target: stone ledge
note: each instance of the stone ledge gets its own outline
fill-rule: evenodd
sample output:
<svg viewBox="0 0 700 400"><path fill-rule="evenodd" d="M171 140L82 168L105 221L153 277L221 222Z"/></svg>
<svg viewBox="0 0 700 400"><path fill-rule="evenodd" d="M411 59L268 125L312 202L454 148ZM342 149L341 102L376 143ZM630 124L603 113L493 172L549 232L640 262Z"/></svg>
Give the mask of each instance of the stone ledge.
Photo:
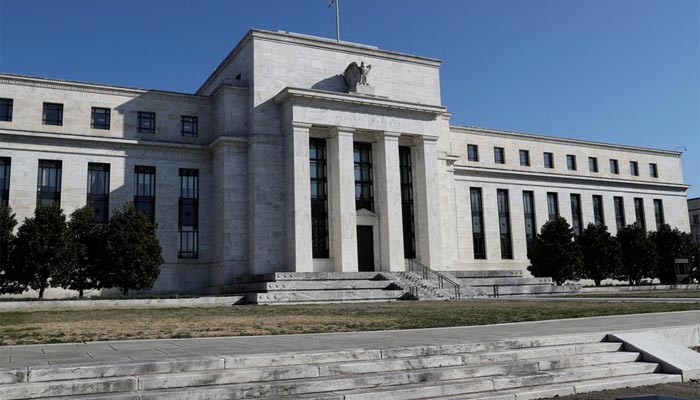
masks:
<svg viewBox="0 0 700 400"><path fill-rule="evenodd" d="M212 307L227 306L239 304L243 301L244 296L213 296L211 297L181 298L137 299L98 300L100 299L72 300L16 301L0 301L0 311L23 310L62 309L81 308L154 308L177 307Z"/></svg>

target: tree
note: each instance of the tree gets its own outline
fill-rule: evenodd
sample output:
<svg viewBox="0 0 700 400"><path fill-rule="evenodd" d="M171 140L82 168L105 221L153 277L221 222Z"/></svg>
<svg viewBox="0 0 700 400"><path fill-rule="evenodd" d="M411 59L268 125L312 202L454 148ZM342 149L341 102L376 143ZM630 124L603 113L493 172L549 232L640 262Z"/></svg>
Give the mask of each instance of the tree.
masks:
<svg viewBox="0 0 700 400"><path fill-rule="evenodd" d="M23 288L18 286L14 280L11 262L11 253L14 237L13 231L17 224L15 215L10 207L6 206L0 206L0 294L7 293L15 293L22 292Z"/></svg>
<svg viewBox="0 0 700 400"><path fill-rule="evenodd" d="M100 269L105 260L106 242L106 229L98 220L92 207L86 206L73 212L68 223L67 259L64 265L66 269L55 283L64 288L78 291L79 298L82 298L86 290L101 288L100 275Z"/></svg>
<svg viewBox="0 0 700 400"><path fill-rule="evenodd" d="M622 261L622 255L619 243L609 232L606 226L589 223L577 240L580 246L583 257L583 267L581 271L581 278L590 279L594 281L596 286L600 286L602 280L612 277L616 270L620 269Z"/></svg>
<svg viewBox="0 0 700 400"><path fill-rule="evenodd" d="M119 287L125 296L131 290L146 290L152 288L160 272L160 266L163 262L161 246L156 235L156 225L150 222L144 214L137 211L132 203L127 203L120 209L115 211L109 222L105 269L102 279L104 287Z"/></svg>
<svg viewBox="0 0 700 400"><path fill-rule="evenodd" d="M533 247L529 255L531 265L527 268L534 276L539 277L546 276L551 277L559 286L567 280L573 279L579 274L582 267L582 255L579 246L574 240L574 233L567 221L564 218L558 217L543 225L540 232L537 236Z"/></svg>
<svg viewBox="0 0 700 400"><path fill-rule="evenodd" d="M650 235L655 244L658 257L658 268L656 276L663 284L671 284L677 282L675 267L675 259L686 258L691 261L693 250L693 242L692 235L680 231L676 228L671 228L668 224L664 224L655 232L651 232Z"/></svg>
<svg viewBox="0 0 700 400"><path fill-rule="evenodd" d="M52 280L61 281L60 274L65 271L65 263L68 257L66 249L67 228L65 216L60 208L51 206L38 206L33 218L27 218L18 230L14 243L11 260L13 275L19 284L39 291L39 298L42 299L46 288L50 286Z"/></svg>
<svg viewBox="0 0 700 400"><path fill-rule="evenodd" d="M615 277L622 280L628 280L631 285L638 285L642 278L654 277L657 266L657 256L654 241L650 239L646 231L640 226L635 224L621 228L617 234L617 239L620 244L622 252L622 261L621 268L616 272Z"/></svg>

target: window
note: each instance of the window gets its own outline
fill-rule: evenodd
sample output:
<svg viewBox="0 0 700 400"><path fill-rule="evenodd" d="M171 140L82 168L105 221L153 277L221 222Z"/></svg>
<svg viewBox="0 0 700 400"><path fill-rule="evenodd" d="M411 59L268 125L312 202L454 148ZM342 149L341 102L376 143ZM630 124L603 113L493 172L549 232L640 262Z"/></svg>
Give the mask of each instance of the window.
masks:
<svg viewBox="0 0 700 400"><path fill-rule="evenodd" d="M614 197L614 206L615 210L616 226L618 230L622 229L626 224L624 206L624 199L621 197Z"/></svg>
<svg viewBox="0 0 700 400"><path fill-rule="evenodd" d="M110 116L111 110L108 108L104 108L92 107L91 120L91 128L95 129L99 129L110 130Z"/></svg>
<svg viewBox="0 0 700 400"><path fill-rule="evenodd" d="M559 216L559 212L558 197L557 193L549 192L547 194L548 214L550 221L555 219Z"/></svg>
<svg viewBox="0 0 700 400"><path fill-rule="evenodd" d="M603 200L602 196L598 195L593 195L592 199L593 201L593 205L594 223L597 225L604 225L604 219Z"/></svg>
<svg viewBox="0 0 700 400"><path fill-rule="evenodd" d="M413 190L411 149L407 146L399 146L400 175L403 230L404 254L405 258L411 259L416 257L415 234Z"/></svg>
<svg viewBox="0 0 700 400"><path fill-rule="evenodd" d="M472 161L477 162L479 161L479 156L478 147L477 145L467 144L468 161Z"/></svg>
<svg viewBox="0 0 700 400"><path fill-rule="evenodd" d="M494 162L497 164L505 164L505 153L504 148L500 147L494 147Z"/></svg>
<svg viewBox="0 0 700 400"><path fill-rule="evenodd" d="M589 168L590 172L594 172L597 173L598 171L598 165L597 158L595 157L589 157L588 160L589 164Z"/></svg>
<svg viewBox="0 0 700 400"><path fill-rule="evenodd" d="M635 223L642 227L642 228L646 230L645 217L643 199L641 198L634 198L635 218Z"/></svg>
<svg viewBox="0 0 700 400"><path fill-rule="evenodd" d="M0 121L12 121L13 107L13 100L5 98L0 98Z"/></svg>
<svg viewBox="0 0 700 400"><path fill-rule="evenodd" d="M650 176L656 178L658 177L658 173L657 164L653 163L650 163L649 166Z"/></svg>
<svg viewBox="0 0 700 400"><path fill-rule="evenodd" d="M695 214L694 216L693 214L693 224L696 225L700 224L700 216L699 214Z"/></svg>
<svg viewBox="0 0 700 400"><path fill-rule="evenodd" d="M99 163L88 163L88 176L87 199L87 204L94 209L97 219L104 224L108 222L109 218L109 196L110 174L110 165Z"/></svg>
<svg viewBox="0 0 700 400"><path fill-rule="evenodd" d="M566 156L567 160L567 169L573 171L577 170L576 158L575 155L568 155Z"/></svg>
<svg viewBox="0 0 700 400"><path fill-rule="evenodd" d="M329 253L328 202L327 179L327 155L326 139L311 138L309 144L311 204L312 244L312 254L313 258L329 258Z"/></svg>
<svg viewBox="0 0 700 400"><path fill-rule="evenodd" d="M485 239L483 223L483 210L482 193L480 188L470 188L470 198L471 206L472 224L474 259L486 259Z"/></svg>
<svg viewBox="0 0 700 400"><path fill-rule="evenodd" d="M354 162L355 184L356 210L365 209L369 211L374 211L373 194L373 182L372 159L372 143L354 142Z"/></svg>
<svg viewBox="0 0 700 400"><path fill-rule="evenodd" d="M137 210L143 213L148 218L151 223L155 223L155 206L156 184L156 168L151 166L135 166L135 185L134 204Z"/></svg>
<svg viewBox="0 0 700 400"><path fill-rule="evenodd" d="M0 157L0 207L7 207L9 204L9 196L11 164L11 159L8 157Z"/></svg>
<svg viewBox="0 0 700 400"><path fill-rule="evenodd" d="M178 206L179 210L178 215L179 248L178 253L178 258L187 258L189 259L198 258L198 227L199 223L198 212L199 186L199 178L197 169L179 169L180 185L180 193Z"/></svg>
<svg viewBox="0 0 700 400"><path fill-rule="evenodd" d="M657 229L658 231L661 227L661 226L665 224L664 212L663 207L663 203L661 199L654 199L653 201L655 213L655 220Z"/></svg>
<svg viewBox="0 0 700 400"><path fill-rule="evenodd" d="M544 158L544 167L547 168L554 168L554 164L553 153L549 152L544 152L543 156Z"/></svg>
<svg viewBox="0 0 700 400"><path fill-rule="evenodd" d="M146 112L138 111L137 114L137 129L139 133L155 134L156 114L153 112Z"/></svg>
<svg viewBox="0 0 700 400"><path fill-rule="evenodd" d="M193 137L198 137L198 117L194 116L181 116L181 132L182 136Z"/></svg>
<svg viewBox="0 0 700 400"><path fill-rule="evenodd" d="M632 176L638 176L639 174L638 163L635 161L630 161L630 172Z"/></svg>
<svg viewBox="0 0 700 400"><path fill-rule="evenodd" d="M618 160L612 159L610 161L610 172L613 174L619 174L619 169Z"/></svg>
<svg viewBox="0 0 700 400"><path fill-rule="evenodd" d="M580 196L579 194L571 194L570 196L572 216L572 227L575 235L578 236L581 234L582 230L581 204Z"/></svg>
<svg viewBox="0 0 700 400"><path fill-rule="evenodd" d="M43 103L43 119L42 121L44 125L52 125L61 126L63 117L63 104L53 103Z"/></svg>
<svg viewBox="0 0 700 400"><path fill-rule="evenodd" d="M523 166L530 166L530 160L529 151L527 150L521 150L519 151L520 165Z"/></svg>
<svg viewBox="0 0 700 400"><path fill-rule="evenodd" d="M530 251L533 247L536 235L536 222L535 218L534 195L533 191L523 191L523 204L525 224L526 242L527 250Z"/></svg>
<svg viewBox="0 0 700 400"><path fill-rule="evenodd" d="M512 249L511 232L509 210L509 203L508 190L503 190L499 189L497 192L497 199L499 218L500 244L501 244L501 255L502 259L513 259Z"/></svg>
<svg viewBox="0 0 700 400"><path fill-rule="evenodd" d="M39 165L37 187L37 205L55 206L60 207L61 193L62 165L62 161L46 160L39 160Z"/></svg>

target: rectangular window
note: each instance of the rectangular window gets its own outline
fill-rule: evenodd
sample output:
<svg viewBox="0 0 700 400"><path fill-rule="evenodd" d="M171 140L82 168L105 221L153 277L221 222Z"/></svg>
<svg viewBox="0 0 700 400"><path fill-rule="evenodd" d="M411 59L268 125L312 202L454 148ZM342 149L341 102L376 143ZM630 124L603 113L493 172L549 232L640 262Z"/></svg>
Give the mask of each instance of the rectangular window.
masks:
<svg viewBox="0 0 700 400"><path fill-rule="evenodd" d="M567 160L567 169L573 171L577 170L577 166L576 159L575 155L568 155L566 156Z"/></svg>
<svg viewBox="0 0 700 400"><path fill-rule="evenodd" d="M526 242L527 250L530 251L533 247L536 235L536 225L534 201L534 192L530 191L523 191L523 204L525 224Z"/></svg>
<svg viewBox="0 0 700 400"><path fill-rule="evenodd" d="M373 193L373 182L372 159L372 144L363 142L354 142L354 163L355 185L356 210L364 209L374 212Z"/></svg>
<svg viewBox="0 0 700 400"><path fill-rule="evenodd" d="M91 128L96 129L110 130L110 122L111 110L108 108L104 108L92 107L91 118Z"/></svg>
<svg viewBox="0 0 700 400"><path fill-rule="evenodd" d="M87 199L87 204L94 209L97 219L103 224L107 223L109 219L110 165L101 163L88 163L88 176Z"/></svg>
<svg viewBox="0 0 700 400"><path fill-rule="evenodd" d="M504 148L500 147L494 147L494 162L497 164L505 164L505 153Z"/></svg>
<svg viewBox="0 0 700 400"><path fill-rule="evenodd" d="M135 179L134 202L135 208L146 216L151 223L155 223L155 207L156 185L156 168L151 166L137 166L135 168Z"/></svg>
<svg viewBox="0 0 700 400"><path fill-rule="evenodd" d="M509 201L508 190L503 190L499 189L497 192L497 199L499 218L500 244L501 244L501 255L502 259L513 259L512 249L511 232L509 209Z"/></svg>
<svg viewBox="0 0 700 400"><path fill-rule="evenodd" d="M13 109L13 100L5 98L0 98L0 121L12 121Z"/></svg>
<svg viewBox="0 0 700 400"><path fill-rule="evenodd" d="M312 254L313 258L329 258L328 196L327 181L327 153L326 140L318 138L311 138L309 144L310 172L311 206L312 242Z"/></svg>
<svg viewBox="0 0 700 400"><path fill-rule="evenodd" d="M61 126L63 118L63 104L55 103L48 103L44 102L43 105L43 119L42 121L44 125L52 125Z"/></svg>
<svg viewBox="0 0 700 400"><path fill-rule="evenodd" d="M543 153L544 163L544 167L547 168L554 168L554 162L553 153L549 152L545 152Z"/></svg>
<svg viewBox="0 0 700 400"><path fill-rule="evenodd" d="M588 160L589 164L589 168L590 172L598 173L598 165L597 158L595 157L589 157Z"/></svg>
<svg viewBox="0 0 700 400"><path fill-rule="evenodd" d="M10 157L0 157L0 207L5 207L9 206L9 193L10 183L11 161Z"/></svg>
<svg viewBox="0 0 700 400"><path fill-rule="evenodd" d="M642 228L646 230L645 216L644 209L643 199L641 198L634 198L635 216L635 223L642 227Z"/></svg>
<svg viewBox="0 0 700 400"><path fill-rule="evenodd" d="M559 216L559 212L558 197L557 193L551 192L547 193L548 214L550 222L554 219Z"/></svg>
<svg viewBox="0 0 700 400"><path fill-rule="evenodd" d="M593 201L593 205L594 223L597 225L604 225L604 216L603 203L603 199L601 195L593 195L592 199Z"/></svg>
<svg viewBox="0 0 700 400"><path fill-rule="evenodd" d="M624 228L626 224L625 216L624 203L624 199L621 197L614 197L614 205L615 211L616 225L618 230Z"/></svg>
<svg viewBox="0 0 700 400"><path fill-rule="evenodd" d="M198 236L199 214L198 210L199 188L199 177L197 169L179 169L180 185L180 193L178 206L179 210L178 215L178 223L179 241L178 258L184 258L191 259L198 258Z"/></svg>
<svg viewBox="0 0 700 400"><path fill-rule="evenodd" d="M656 178L658 177L658 173L657 164L653 163L650 163L649 166L650 176Z"/></svg>
<svg viewBox="0 0 700 400"><path fill-rule="evenodd" d="M61 193L62 167L62 162L54 160L39 160L38 178L37 185L37 205L55 206L60 207Z"/></svg>
<svg viewBox="0 0 700 400"><path fill-rule="evenodd" d="M521 150L519 151L520 161L520 165L523 166L530 166L530 160L529 151L527 150Z"/></svg>
<svg viewBox="0 0 700 400"><path fill-rule="evenodd" d="M404 257L408 259L416 258L415 233L414 211L413 190L411 148L407 146L399 146L401 198L402 204L403 237L404 247Z"/></svg>
<svg viewBox="0 0 700 400"><path fill-rule="evenodd" d="M194 116L181 116L181 132L182 136L191 137L198 137L198 117Z"/></svg>
<svg viewBox="0 0 700 400"><path fill-rule="evenodd" d="M579 194L571 194L570 196L572 217L572 227L575 235L578 236L581 234L582 230L581 202Z"/></svg>
<svg viewBox="0 0 700 400"><path fill-rule="evenodd" d="M611 159L610 162L610 172L613 174L619 174L619 169L618 160L614 159Z"/></svg>
<svg viewBox="0 0 700 400"><path fill-rule="evenodd" d="M657 230L658 230L662 227L661 226L665 224L664 212L663 207L663 203L661 199L654 199L653 201L655 213L655 217Z"/></svg>
<svg viewBox="0 0 700 400"><path fill-rule="evenodd" d="M477 162L479 161L479 157L478 146L476 145L469 144L467 145L468 157L468 161L472 161Z"/></svg>
<svg viewBox="0 0 700 400"><path fill-rule="evenodd" d="M630 161L630 172L632 176L638 176L639 174L638 163L635 161Z"/></svg>
<svg viewBox="0 0 700 400"><path fill-rule="evenodd" d="M476 259L486 259L485 239L483 223L483 211L482 192L480 188L470 188L470 195L473 239L474 257Z"/></svg>
<svg viewBox="0 0 700 400"><path fill-rule="evenodd" d="M156 114L153 112L148 112L138 111L137 114L137 129L139 133L155 134Z"/></svg>

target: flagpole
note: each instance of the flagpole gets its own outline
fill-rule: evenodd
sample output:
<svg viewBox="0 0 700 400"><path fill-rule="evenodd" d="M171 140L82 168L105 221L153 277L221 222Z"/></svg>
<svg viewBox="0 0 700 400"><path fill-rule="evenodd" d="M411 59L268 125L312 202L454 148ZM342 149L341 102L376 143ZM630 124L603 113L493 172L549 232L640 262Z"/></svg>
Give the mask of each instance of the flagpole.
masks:
<svg viewBox="0 0 700 400"><path fill-rule="evenodd" d="M339 44L340 39L339 38L340 33L339 24L339 4L340 0L335 0L336 10L336 39Z"/></svg>

